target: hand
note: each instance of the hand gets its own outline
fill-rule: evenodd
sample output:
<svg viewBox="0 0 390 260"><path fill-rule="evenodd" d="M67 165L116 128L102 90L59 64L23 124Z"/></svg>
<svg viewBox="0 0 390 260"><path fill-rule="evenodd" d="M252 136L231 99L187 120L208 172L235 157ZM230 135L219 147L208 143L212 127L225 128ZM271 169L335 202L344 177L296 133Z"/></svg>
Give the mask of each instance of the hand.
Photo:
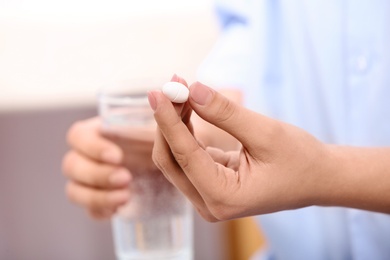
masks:
<svg viewBox="0 0 390 260"><path fill-rule="evenodd" d="M190 88L190 96L186 106L190 106L201 118L226 131L239 140L242 146L241 150L236 152L226 152L213 148L203 148L194 137L188 117L189 109L176 109L172 104L162 93L154 91L149 93L149 101L155 112L155 118L159 127L153 151L153 159L155 163L170 181L188 197L200 213L206 220L215 221L267 213L312 205L316 199L331 190L332 170L327 146L297 127L269 118L246 109L230 101L215 91L199 83L194 83Z"/></svg>
<svg viewBox="0 0 390 260"><path fill-rule="evenodd" d="M100 128L101 123L99 118L93 118L75 123L68 132L68 142L71 148L69 152L64 156L63 163L63 171L68 180L66 187L66 192L69 199L87 209L91 216L97 219L109 218L116 211L118 207L126 203L131 196L129 193L128 186L131 180L131 172L141 165L148 165L155 168L151 158L155 128L148 131L133 131L125 140L114 136L109 136L103 133Z"/></svg>

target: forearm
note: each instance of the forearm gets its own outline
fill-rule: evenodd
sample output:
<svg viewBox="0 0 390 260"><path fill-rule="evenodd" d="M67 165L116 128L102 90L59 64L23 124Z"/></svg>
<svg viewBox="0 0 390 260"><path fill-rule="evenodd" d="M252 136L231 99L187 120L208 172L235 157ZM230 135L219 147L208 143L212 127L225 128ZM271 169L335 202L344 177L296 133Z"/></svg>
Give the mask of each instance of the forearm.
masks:
<svg viewBox="0 0 390 260"><path fill-rule="evenodd" d="M330 153L328 166L334 172L330 173L331 178L327 183L327 190L320 196L319 201L321 205L339 206L357 208L361 209L386 213L390 213L390 148L366 148L339 146L329 145L329 149Z"/></svg>

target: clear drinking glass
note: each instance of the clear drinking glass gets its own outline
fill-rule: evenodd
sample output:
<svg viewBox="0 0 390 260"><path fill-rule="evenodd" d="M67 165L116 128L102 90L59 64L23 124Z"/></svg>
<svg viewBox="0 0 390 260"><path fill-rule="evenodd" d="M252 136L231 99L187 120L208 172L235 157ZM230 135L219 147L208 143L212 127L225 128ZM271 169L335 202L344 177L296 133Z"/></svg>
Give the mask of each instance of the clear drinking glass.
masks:
<svg viewBox="0 0 390 260"><path fill-rule="evenodd" d="M137 159L134 149L139 149L140 153L151 148L154 136L155 124L152 111L147 100L147 90L160 88L166 81L159 79L127 79L122 77L113 81L107 86L103 88L99 96L99 114L102 119L102 131L104 135L118 144L123 150L125 154L124 165L128 167L132 175L132 179L129 187L131 194L129 202L120 208L112 219L112 223L115 251L118 260L193 260L193 230L192 207L188 201L163 175L153 164L151 160L147 163Z"/></svg>

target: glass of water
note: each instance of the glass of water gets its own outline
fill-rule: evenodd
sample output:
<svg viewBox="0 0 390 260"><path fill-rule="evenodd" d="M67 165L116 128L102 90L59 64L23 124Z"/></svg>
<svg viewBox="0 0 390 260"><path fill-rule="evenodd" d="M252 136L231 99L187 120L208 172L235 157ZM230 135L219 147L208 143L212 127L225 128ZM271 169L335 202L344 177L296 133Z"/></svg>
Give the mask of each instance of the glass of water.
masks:
<svg viewBox="0 0 390 260"><path fill-rule="evenodd" d="M193 220L192 208L189 202L163 175L153 164L151 158L148 163L137 159L137 148L140 154L149 149L153 141L155 128L156 127L152 112L147 99L147 90L160 88L167 80L157 79L130 79L123 75L111 82L101 90L99 97L99 114L102 120L102 133L120 146L125 154L123 164L130 170L132 177L129 187L131 196L128 203L120 207L112 219L112 223L115 251L118 260L193 260Z"/></svg>

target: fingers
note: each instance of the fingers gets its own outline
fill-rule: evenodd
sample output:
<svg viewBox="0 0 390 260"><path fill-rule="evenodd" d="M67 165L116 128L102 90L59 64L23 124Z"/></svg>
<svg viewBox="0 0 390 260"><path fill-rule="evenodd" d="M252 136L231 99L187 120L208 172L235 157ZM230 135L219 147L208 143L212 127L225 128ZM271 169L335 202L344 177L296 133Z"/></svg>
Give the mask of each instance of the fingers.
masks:
<svg viewBox="0 0 390 260"><path fill-rule="evenodd" d="M276 125L272 119L266 117L249 110L237 104L210 88L198 82L196 82L190 86L190 91L189 102L192 108L200 117L209 122L224 130L232 135L242 143L244 147L251 148L254 144L253 140L256 136L256 141L269 141L270 133L273 133Z"/></svg>
<svg viewBox="0 0 390 260"><path fill-rule="evenodd" d="M100 123L98 118L90 119L74 123L68 132L67 138L69 145L80 153L85 155L95 160L115 164L119 164L122 160L123 154L121 150L118 146L104 138L102 136L100 133Z"/></svg>
<svg viewBox="0 0 390 260"><path fill-rule="evenodd" d="M186 102L184 103L173 103L173 104L178 115L181 115L182 117L183 122L187 124L189 122L192 110L188 103ZM186 81L182 78L174 74L171 80L171 81L178 82L184 85L188 88L188 85Z"/></svg>
<svg viewBox="0 0 390 260"><path fill-rule="evenodd" d="M202 217L207 220L213 222L217 220L210 212L208 209L199 193L179 166L174 159L170 149L161 131L158 128L153 151L153 158L156 165L160 168L167 179L189 199ZM192 134L193 130L190 120L192 110L188 103L180 104L172 103L176 113ZM186 81L175 74L172 78L171 81L179 82L188 87L188 85Z"/></svg>
<svg viewBox="0 0 390 260"><path fill-rule="evenodd" d="M68 132L67 140L72 149L64 157L62 166L64 175L70 180L66 186L66 192L69 199L75 203L87 209L89 213L93 218L102 219L110 217L116 210L120 206L127 202L129 198L128 184L132 178L128 170L118 165L122 160L123 155L121 149L112 142L102 136L100 132L100 122L98 118L94 118L75 123Z"/></svg>
<svg viewBox="0 0 390 260"><path fill-rule="evenodd" d="M99 162L90 160L87 158L74 151L69 151L65 156L63 160L63 171L66 177L67 177L71 180L87 186L98 188L110 189L114 188L127 187L130 181L131 177L130 172L125 168L116 166L109 164L103 164Z"/></svg>
<svg viewBox="0 0 390 260"><path fill-rule="evenodd" d="M171 77L171 81L176 82L178 82L186 86L187 88L188 86L188 85L186 81L182 78L175 74L174 74L172 78Z"/></svg>
<svg viewBox="0 0 390 260"><path fill-rule="evenodd" d="M217 148L211 147L207 147L206 150L215 162L220 164L228 168L230 168L236 171L238 171L239 165L239 152L235 151L224 152L223 150Z"/></svg>
<svg viewBox="0 0 390 260"><path fill-rule="evenodd" d="M117 207L118 207L126 203L129 199L129 190L126 188L114 190L101 190L83 186L77 183L73 182L68 182L66 186L66 192L68 197L71 201L84 207L95 212L100 212L104 211L109 210L115 211Z"/></svg>
<svg viewBox="0 0 390 260"><path fill-rule="evenodd" d="M91 216L97 219L103 219L110 216L119 206L125 204L129 197L128 184L131 177L127 170L115 166L99 164L98 162L90 161L80 155L76 152L71 151L65 156L64 161L63 172L70 180L66 186L66 192L69 199L75 203L89 209Z"/></svg>
<svg viewBox="0 0 390 260"><path fill-rule="evenodd" d="M160 92L155 91L149 93L149 98L152 108L154 107L155 113L154 115L160 129L165 139L169 145L171 151L176 161L183 170L191 182L199 192L201 196L214 194L216 190L213 184L222 182L223 175L218 173L218 169L212 159L205 150L202 149L189 130L177 114L171 102ZM162 161L167 157L162 154L162 157L156 159Z"/></svg>
<svg viewBox="0 0 390 260"><path fill-rule="evenodd" d="M218 220L210 213L204 201L199 193L179 166L174 159L169 147L162 134L159 130L157 132L154 149L153 150L153 159L155 163L160 169L164 174L166 178L188 198L197 210L200 215L205 219L211 222Z"/></svg>

